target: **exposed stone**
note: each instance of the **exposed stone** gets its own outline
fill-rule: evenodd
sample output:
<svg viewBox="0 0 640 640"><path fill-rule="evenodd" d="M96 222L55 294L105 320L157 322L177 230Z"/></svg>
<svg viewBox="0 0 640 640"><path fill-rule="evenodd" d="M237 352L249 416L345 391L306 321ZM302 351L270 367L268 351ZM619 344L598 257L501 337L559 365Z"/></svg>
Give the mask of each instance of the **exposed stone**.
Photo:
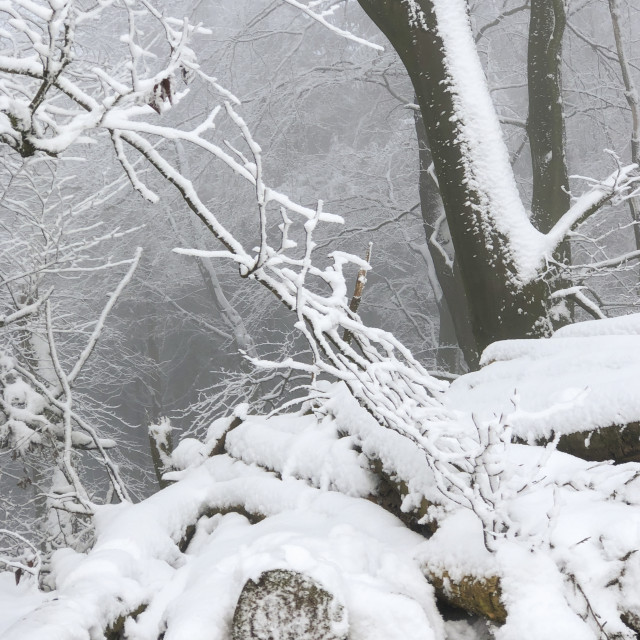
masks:
<svg viewBox="0 0 640 640"><path fill-rule="evenodd" d="M562 452L572 455L587 461L599 462L611 460L618 464L629 462L640 462L640 422L634 422L624 425L614 425L593 430L581 431L562 435L559 439L557 449ZM550 442L552 438L540 438L535 441L536 445L544 446ZM516 438L515 442L522 444L528 444L525 440Z"/></svg>
<svg viewBox="0 0 640 640"><path fill-rule="evenodd" d="M557 449L588 461L600 461L613 460L617 463L634 462L640 462L640 422L635 422L623 426L617 425L604 428L589 432L582 432L561 436Z"/></svg>
<svg viewBox="0 0 640 640"><path fill-rule="evenodd" d="M369 499L397 517L411 530L427 538L431 537L437 528L437 523L431 520L427 521L427 515L430 504L424 497L414 508L407 511L402 509L403 502L409 493L409 489L405 481L386 472L380 460L372 459L370 463L370 468L377 477L378 483L376 494Z"/></svg>
<svg viewBox="0 0 640 640"><path fill-rule="evenodd" d="M105 640L123 640L125 637L125 623L127 619L131 619L135 620L142 613L147 609L148 604L144 603L134 610L120 616L105 630L104 634Z"/></svg>
<svg viewBox="0 0 640 640"><path fill-rule="evenodd" d="M495 576L481 579L471 576L465 576L460 580L452 581L446 571L441 574L428 573L427 577L434 587L437 597L450 605L464 610L472 614L479 615L499 624L505 623L507 612L501 600L502 595L499 578Z"/></svg>
<svg viewBox="0 0 640 640"><path fill-rule="evenodd" d="M315 581L301 573L288 570L278 569L263 572L256 583L250 579L243 588L234 613L232 634L233 640L348 640L348 628L346 611L336 598Z"/></svg>

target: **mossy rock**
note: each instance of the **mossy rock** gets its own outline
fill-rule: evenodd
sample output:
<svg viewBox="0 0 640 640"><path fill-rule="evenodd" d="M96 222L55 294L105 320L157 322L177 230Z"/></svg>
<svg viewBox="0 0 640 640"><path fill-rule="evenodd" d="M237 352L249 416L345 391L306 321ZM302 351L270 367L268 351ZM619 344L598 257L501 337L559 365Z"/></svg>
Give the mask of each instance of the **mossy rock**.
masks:
<svg viewBox="0 0 640 640"><path fill-rule="evenodd" d="M345 607L337 601L334 595L324 589L320 584L303 574L289 570L278 569L263 572L257 581L249 580L244 586L238 601L233 619L232 636L233 640L348 640L348 627Z"/></svg>
<svg viewBox="0 0 640 640"><path fill-rule="evenodd" d="M432 574L426 575L436 591L437 598L452 606L462 609L469 613L478 615L500 624L506 622L507 612L501 600L502 594L499 578L495 576L481 579L471 576L465 576L460 580L452 581L446 571L441 574Z"/></svg>
<svg viewBox="0 0 640 640"><path fill-rule="evenodd" d="M437 529L437 523L433 521L425 522L430 503L423 497L418 505L408 511L404 511L402 507L404 500L410 492L406 482L397 477L386 472L382 462L373 458L370 462L370 468L377 478L377 487L376 494L369 499L400 519L409 529L429 539Z"/></svg>
<svg viewBox="0 0 640 640"><path fill-rule="evenodd" d="M634 462L640 462L640 421L624 425L616 425L595 430L564 435L559 439L558 450L570 454L588 461L601 461L612 460L617 463Z"/></svg>
<svg viewBox="0 0 640 640"><path fill-rule="evenodd" d="M616 463L640 462L640 422L633 422L625 425L616 425L562 435L559 439L557 449L562 452L569 454L587 461L599 462L612 460ZM543 446L549 443L552 438L541 438L536 440L535 444ZM525 440L516 438L516 442L526 444Z"/></svg>

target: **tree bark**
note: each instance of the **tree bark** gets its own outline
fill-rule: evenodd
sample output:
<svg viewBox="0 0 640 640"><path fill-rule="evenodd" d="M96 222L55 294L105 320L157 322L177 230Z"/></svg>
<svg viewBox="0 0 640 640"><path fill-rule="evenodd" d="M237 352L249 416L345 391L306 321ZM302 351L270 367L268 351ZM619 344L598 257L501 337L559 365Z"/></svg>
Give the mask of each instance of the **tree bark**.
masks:
<svg viewBox="0 0 640 640"><path fill-rule="evenodd" d="M448 33L439 25L434 0L415 0L411 3L394 0L359 0L360 5L387 37L402 60L412 81L426 130L441 194L469 306L473 335L480 350L495 340L547 335L550 330L547 303L547 286L541 277L523 284L517 279L513 248L488 217L479 214L490 200L474 164L470 161L460 135L464 126L457 109L456 78L452 77L446 51L456 51L456 43L443 41ZM467 15L466 24L455 25L463 29L471 29ZM497 166L496 171L506 170ZM416 17L416 7L420 15Z"/></svg>
<svg viewBox="0 0 640 640"><path fill-rule="evenodd" d="M569 184L565 150L566 140L562 90L562 45L566 22L566 9L564 0L531 0L528 46L528 86L529 110L527 129L530 145L533 174L533 186L531 210L533 222L540 231L547 233L570 207ZM553 257L561 264L571 264L571 243L567 240L560 244ZM548 278L552 289L563 289L571 286L570 280L560 272ZM572 319L574 306L570 305L567 314L558 315L554 324L557 329Z"/></svg>
<svg viewBox="0 0 640 640"><path fill-rule="evenodd" d="M427 133L420 112L415 112L415 123L419 153L419 189L422 215L427 241L427 246L442 294L438 301L439 317L439 346L437 360L438 367L458 374L457 359L453 352L456 345L460 348L469 369L474 370L479 367L479 350L471 327L469 306L460 272L454 256L452 256L453 266L448 265L445 257L433 244L430 240L436 229L437 222L442 210L442 200L438 189L429 173L429 169L433 161L428 142Z"/></svg>
<svg viewBox="0 0 640 640"><path fill-rule="evenodd" d="M633 79L631 66L622 29L622 9L619 0L609 0L609 6L618 57L624 88L624 93L630 109L632 120L631 143L631 154L632 162L640 164L640 96ZM634 235L636 248L640 249L640 197L629 198L629 205L634 227Z"/></svg>
<svg viewBox="0 0 640 640"><path fill-rule="evenodd" d="M532 216L537 228L546 234L570 207L568 175L565 154L565 129L563 112L561 71L562 59L562 41L566 20L564 0L532 0L528 45L528 78L529 112L527 127L530 143L533 172Z"/></svg>

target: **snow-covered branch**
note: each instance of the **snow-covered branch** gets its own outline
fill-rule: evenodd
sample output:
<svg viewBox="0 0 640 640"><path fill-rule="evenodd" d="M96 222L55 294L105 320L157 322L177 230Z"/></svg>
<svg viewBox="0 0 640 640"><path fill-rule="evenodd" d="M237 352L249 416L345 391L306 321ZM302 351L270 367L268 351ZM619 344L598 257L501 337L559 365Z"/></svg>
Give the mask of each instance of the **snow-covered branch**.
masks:
<svg viewBox="0 0 640 640"><path fill-rule="evenodd" d="M21 320L39 311L42 306L49 298L53 292L53 288L51 288L43 294L39 299L32 303L24 306L11 314L0 316L0 328Z"/></svg>
<svg viewBox="0 0 640 640"><path fill-rule="evenodd" d="M553 300L557 300L565 298L572 298L575 302L592 316L597 319L604 319L606 317L598 305L591 301L583 292L588 287L582 286L575 286L555 291L551 294L550 298Z"/></svg>
<svg viewBox="0 0 640 640"><path fill-rule="evenodd" d="M621 166L607 178L602 183L589 178L582 179L594 183L592 188L577 199L571 207L558 221L544 238L545 254L549 257L557 247L566 237L571 230L597 212L607 203L618 203L636 196L640 191L640 177L638 173L638 165L632 164L625 166Z"/></svg>
<svg viewBox="0 0 640 640"><path fill-rule="evenodd" d="M384 51L384 47L358 36L348 31L341 29L328 21L327 18L331 16L336 10L337 3L332 2L328 4L329 8L323 11L315 11L312 7L324 4L321 2L313 2L306 4L297 0L283 0L283 2L292 6L304 13L312 19L331 31L342 37L352 41L358 44L366 46L378 51Z"/></svg>

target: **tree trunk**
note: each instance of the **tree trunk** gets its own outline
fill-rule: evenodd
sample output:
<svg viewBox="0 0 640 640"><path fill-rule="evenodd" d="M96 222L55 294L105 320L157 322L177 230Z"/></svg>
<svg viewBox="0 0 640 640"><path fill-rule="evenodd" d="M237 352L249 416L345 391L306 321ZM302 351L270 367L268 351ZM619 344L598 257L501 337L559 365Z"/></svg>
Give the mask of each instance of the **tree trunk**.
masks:
<svg viewBox="0 0 640 640"><path fill-rule="evenodd" d="M452 56L465 55L465 63L475 64L477 60L468 60L472 50L458 51L459 45L473 41L468 16L452 15L451 11L459 11L463 0L448 0L449 5L440 4L438 0L415 0L411 3L394 0L359 0L361 6L388 38L402 60L412 81L425 126L441 194L469 306L473 334L480 350L495 340L547 335L550 330L547 305L547 287L541 277L525 282L519 280L514 259L515 251L505 234L500 232L494 221L505 212L491 209L523 206L514 197L513 177L502 141L490 140L498 152L495 158L495 176L500 185L488 187L483 181L483 168L471 154L465 137L467 118L475 124L487 119L486 100L479 106L458 92L459 85L452 72ZM437 9L447 11L448 19L457 19L455 41L450 39L450 31L440 24Z"/></svg>
<svg viewBox="0 0 640 640"><path fill-rule="evenodd" d="M473 370L479 367L479 352L470 321L469 307L461 275L455 260L455 255L451 256L454 265L450 266L442 252L438 250L430 240L436 229L437 222L443 209L439 190L429 173L429 169L433 161L431 152L429 148L426 130L420 113L415 111L415 123L419 153L419 189L422 215L427 241L427 246L442 294L438 301L439 317L439 345L437 361L438 367L459 374L457 359L454 352L456 344L462 353L469 369Z"/></svg>
<svg viewBox="0 0 640 640"><path fill-rule="evenodd" d="M532 0L531 4L528 43L528 82L529 112L527 126L533 171L532 220L540 231L547 233L570 207L569 184L565 150L566 140L562 91L562 44L566 23L566 10L564 0ZM571 264L571 249L569 241L561 242L553 257L561 264ZM571 282L561 274L551 279L551 289L562 289L571 286ZM556 328L568 322L573 314L572 306L566 316L557 318Z"/></svg>
<svg viewBox="0 0 640 640"><path fill-rule="evenodd" d="M564 0L532 0L529 30L528 71L529 113L527 128L530 142L533 173L532 217L538 229L544 233L549 231L570 206L568 175L565 156L565 130L563 113L561 71L562 57L562 41L566 21Z"/></svg>
<svg viewBox="0 0 640 640"><path fill-rule="evenodd" d="M633 79L632 70L625 40L622 29L622 9L619 0L609 0L608 2L620 68L625 91L624 94L630 108L632 121L631 140L631 154L632 162L640 164L640 96ZM629 198L629 205L634 227L635 248L640 249L640 197Z"/></svg>

